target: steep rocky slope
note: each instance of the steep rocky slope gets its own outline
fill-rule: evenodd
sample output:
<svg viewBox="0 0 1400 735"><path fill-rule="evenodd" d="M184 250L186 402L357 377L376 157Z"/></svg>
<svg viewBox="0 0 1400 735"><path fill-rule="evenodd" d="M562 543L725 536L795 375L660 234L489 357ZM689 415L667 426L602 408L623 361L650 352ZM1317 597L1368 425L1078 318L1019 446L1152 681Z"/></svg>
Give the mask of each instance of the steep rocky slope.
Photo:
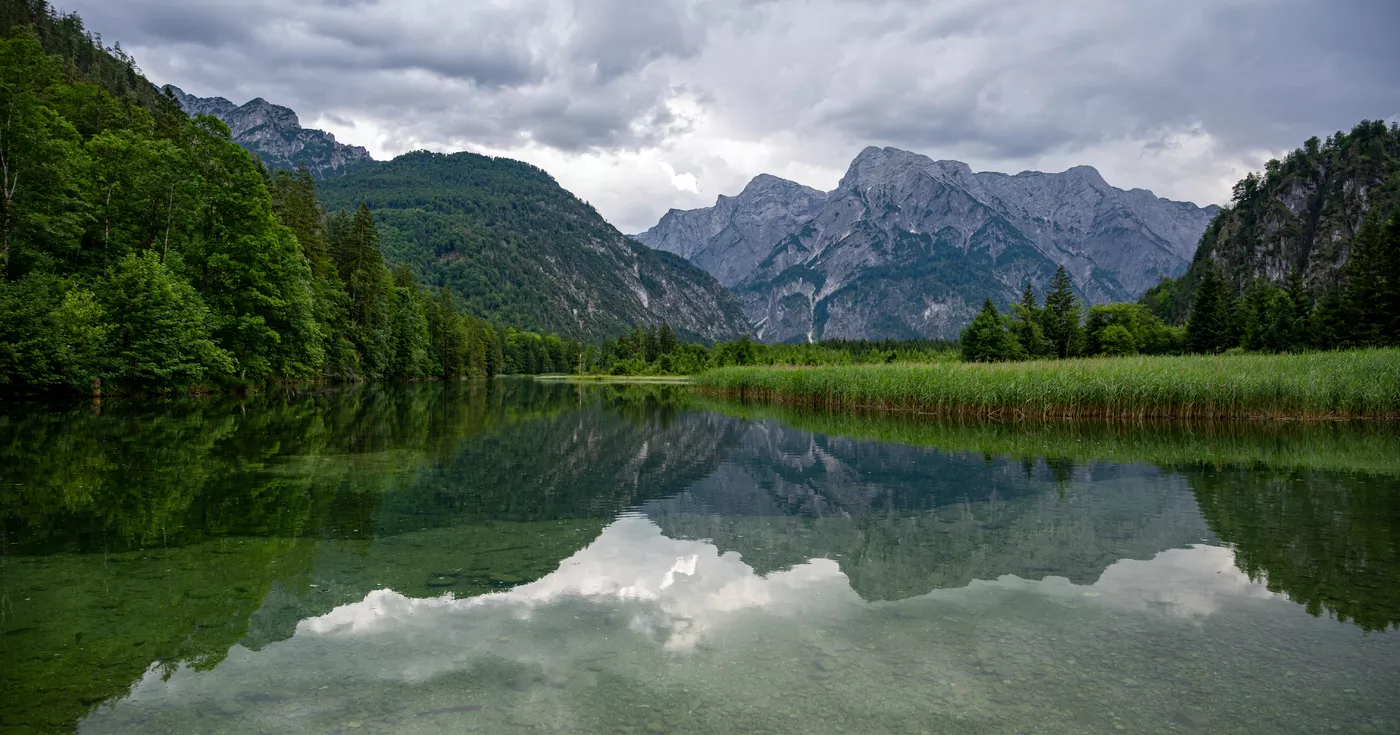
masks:
<svg viewBox="0 0 1400 735"><path fill-rule="evenodd" d="M364 170L322 182L320 193L329 210L350 209L367 202L380 222L384 254L391 263L409 265L427 283L450 285L470 312L512 326L590 339L616 336L636 325L668 323L684 338L722 341L748 333L750 327L735 297L701 269L672 254L652 250L620 234L591 207L558 185L545 171L514 160L463 153L447 155L417 151Z"/></svg>
<svg viewBox="0 0 1400 735"><path fill-rule="evenodd" d="M654 228L633 237L650 247L680 255L714 275L724 286L734 286L748 276L771 250L772 245L819 213L828 198L825 193L773 176L764 174L754 178L737 197L719 196L715 207L690 211L670 210Z"/></svg>
<svg viewBox="0 0 1400 735"><path fill-rule="evenodd" d="M1316 136L1280 160L1270 161L1262 175L1251 174L1236 185L1230 207L1222 211L1206 231L1188 273L1176 281L1165 281L1143 299L1166 319L1176 321L1186 318L1196 285L1208 265L1216 266L1236 291L1242 291L1251 280L1259 278L1284 286L1296 270L1306 290L1318 297L1341 285L1353 246L1367 221L1381 222L1400 205L1400 126L1365 120L1348 133L1339 132L1322 142Z"/></svg>
<svg viewBox="0 0 1400 735"><path fill-rule="evenodd" d="M837 189L827 195L770 177L759 177L738 198L722 198L715 208L669 213L656 227L639 237L646 243L686 256L732 285L764 341L785 342L827 338L954 337L988 295L1002 304L1013 300L1027 279L1043 290L1059 264L1069 269L1081 294L1092 303L1136 298L1159 279L1185 271L1201 234L1217 209L1161 199L1146 190L1121 190L1107 184L1094 168L1080 166L1061 173L973 173L966 164L929 158L897 149L870 147L855 159Z"/></svg>
<svg viewBox="0 0 1400 735"><path fill-rule="evenodd" d="M292 170L304 164L319 178L343 174L374 163L367 149L338 142L333 135L325 131L302 128L295 112L288 108L272 104L260 97L240 106L222 97L202 98L187 94L178 88L168 86L184 110L191 115L206 114L218 118L230 126L234 141L258 155L269 168Z"/></svg>

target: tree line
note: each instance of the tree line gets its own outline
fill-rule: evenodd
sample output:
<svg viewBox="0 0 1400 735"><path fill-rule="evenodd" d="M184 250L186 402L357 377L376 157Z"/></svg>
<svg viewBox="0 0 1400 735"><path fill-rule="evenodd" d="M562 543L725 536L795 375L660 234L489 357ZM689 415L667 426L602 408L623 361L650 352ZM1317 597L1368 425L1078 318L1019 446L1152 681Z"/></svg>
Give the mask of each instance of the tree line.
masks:
<svg viewBox="0 0 1400 735"><path fill-rule="evenodd" d="M1185 329L1166 325L1148 309L1138 304L1124 303L1091 306L1086 312L1075 293L1068 272L1061 266L1057 270L1043 304L1039 302L1031 284L1026 284L1020 301L1012 305L1010 314L1001 313L989 297L980 312L960 334L959 347L962 358L970 363L1034 359L1060 359L1080 356L1150 354L1174 354L1184 351Z"/></svg>

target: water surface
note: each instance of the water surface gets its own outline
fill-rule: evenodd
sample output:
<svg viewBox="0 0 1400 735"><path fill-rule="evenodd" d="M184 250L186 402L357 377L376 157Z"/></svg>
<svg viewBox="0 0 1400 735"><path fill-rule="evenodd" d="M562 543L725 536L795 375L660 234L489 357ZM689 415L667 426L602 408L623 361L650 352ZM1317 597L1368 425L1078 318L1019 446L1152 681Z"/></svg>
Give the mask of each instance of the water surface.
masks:
<svg viewBox="0 0 1400 735"><path fill-rule="evenodd" d="M14 409L0 417L0 729L6 732L275 733L720 733L1400 732L1400 442L1392 429L1370 425L1240 427L950 424L884 417L795 413L697 400L680 387L498 384L361 387L252 397Z"/></svg>

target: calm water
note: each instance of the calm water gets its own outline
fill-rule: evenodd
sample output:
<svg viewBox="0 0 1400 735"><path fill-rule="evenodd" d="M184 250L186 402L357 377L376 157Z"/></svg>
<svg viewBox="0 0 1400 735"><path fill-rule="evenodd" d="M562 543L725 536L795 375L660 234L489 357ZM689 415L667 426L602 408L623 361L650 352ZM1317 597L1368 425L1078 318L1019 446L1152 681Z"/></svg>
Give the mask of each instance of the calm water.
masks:
<svg viewBox="0 0 1400 735"><path fill-rule="evenodd" d="M696 399L676 387L590 387L504 382L493 385L373 387L250 398L131 403L0 414L0 731L136 733L1193 733L1400 733L1400 437L1385 427L1268 428L951 425L888 418L794 414Z"/></svg>

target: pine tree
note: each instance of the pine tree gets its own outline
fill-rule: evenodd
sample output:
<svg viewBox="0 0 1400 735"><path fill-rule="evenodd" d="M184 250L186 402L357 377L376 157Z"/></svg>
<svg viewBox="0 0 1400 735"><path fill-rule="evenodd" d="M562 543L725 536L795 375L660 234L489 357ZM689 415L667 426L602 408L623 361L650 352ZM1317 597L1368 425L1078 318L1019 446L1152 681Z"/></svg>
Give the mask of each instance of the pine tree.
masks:
<svg viewBox="0 0 1400 735"><path fill-rule="evenodd" d="M1055 346L1046 337L1041 323L1042 315L1031 282L1025 284L1021 301L1013 305L1013 317L1010 328L1028 358L1054 357L1056 353Z"/></svg>
<svg viewBox="0 0 1400 735"><path fill-rule="evenodd" d="M1373 216L1365 221L1355 239L1345 271L1345 285L1343 299L1347 328L1343 343L1350 346L1373 346L1381 343L1388 320L1381 309L1386 287L1384 269L1384 232L1378 218Z"/></svg>
<svg viewBox="0 0 1400 735"><path fill-rule="evenodd" d="M359 356L363 378L380 379L389 374L393 361L392 325L394 308L394 291L393 278L380 252L378 231L369 208L362 204L353 217L343 215L330 221L331 250L349 297L348 311L351 339Z"/></svg>
<svg viewBox="0 0 1400 735"><path fill-rule="evenodd" d="M1208 267L1199 283L1187 327L1187 348L1192 353L1211 354L1223 351L1231 346L1232 299L1228 293L1223 279L1214 267Z"/></svg>
<svg viewBox="0 0 1400 735"><path fill-rule="evenodd" d="M1400 346L1400 209L1396 209L1390 216L1378 236L1377 266L1380 274L1376 308L1378 316L1378 335L1381 343L1392 346Z"/></svg>
<svg viewBox="0 0 1400 735"><path fill-rule="evenodd" d="M660 328L658 340L660 353L664 355L674 352L679 345L679 340L675 332L668 323L663 323Z"/></svg>
<svg viewBox="0 0 1400 735"><path fill-rule="evenodd" d="M1042 321L1044 334L1054 347L1056 355L1063 359L1076 354L1082 338L1080 304L1073 290L1073 284L1064 266L1059 266L1052 282L1051 291L1047 294L1042 312Z"/></svg>
<svg viewBox="0 0 1400 735"><path fill-rule="evenodd" d="M1309 316L1308 324L1309 342L1314 349L1329 350L1336 349L1343 345L1347 331L1345 303L1342 297L1335 289L1328 292L1319 300Z"/></svg>
<svg viewBox="0 0 1400 735"><path fill-rule="evenodd" d="M1297 267L1290 272L1287 288L1287 294L1292 307L1293 332L1290 338L1290 351L1296 351L1304 349L1310 344L1310 337L1308 331L1308 326L1313 308L1312 300L1306 289L1301 272Z"/></svg>

